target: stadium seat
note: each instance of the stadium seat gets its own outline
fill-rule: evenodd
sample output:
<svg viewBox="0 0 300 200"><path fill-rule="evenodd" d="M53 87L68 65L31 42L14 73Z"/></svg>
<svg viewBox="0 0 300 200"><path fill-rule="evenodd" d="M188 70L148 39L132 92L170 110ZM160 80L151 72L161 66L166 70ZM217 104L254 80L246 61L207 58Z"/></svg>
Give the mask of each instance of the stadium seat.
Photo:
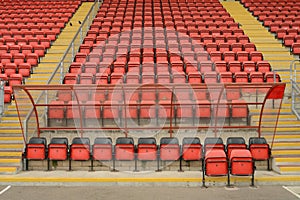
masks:
<svg viewBox="0 0 300 200"><path fill-rule="evenodd" d="M269 145L266 140L265 138L261 137L250 137L249 140L249 149L251 153L254 160L255 161L262 161L267 160L268 170L271 170L270 165L270 161L271 151Z"/></svg>
<svg viewBox="0 0 300 200"><path fill-rule="evenodd" d="M180 169L178 170L182 171L182 160L187 161L201 161L202 159L202 151L203 151L201 143L199 138L195 137L184 137L182 141L182 150L180 162Z"/></svg>
<svg viewBox="0 0 300 200"><path fill-rule="evenodd" d="M135 158L135 149L134 142L133 138L129 137L118 137L116 140L116 142L114 152L115 157L113 165L113 169L115 172L115 161L133 161Z"/></svg>
<svg viewBox="0 0 300 200"><path fill-rule="evenodd" d="M137 159L141 161L152 161L157 160L157 146L155 138L151 137L146 138L142 137L138 139L137 150Z"/></svg>
<svg viewBox="0 0 300 200"><path fill-rule="evenodd" d="M56 137L52 138L48 146L48 170L50 170L50 161L63 161L68 159L68 153L69 149L68 140L66 137Z"/></svg>
<svg viewBox="0 0 300 200"><path fill-rule="evenodd" d="M247 144L246 146L245 139L242 137L235 137L231 136L233 137L228 137L226 143L226 151L228 158L232 157L230 155L232 151L232 150L237 149L247 149Z"/></svg>
<svg viewBox="0 0 300 200"><path fill-rule="evenodd" d="M22 85L23 82L23 78L22 74L11 74L9 78L9 86L18 85Z"/></svg>
<svg viewBox="0 0 300 200"><path fill-rule="evenodd" d="M96 137L94 141L94 143L92 147L92 152L91 167L91 171L95 170L94 169L94 161L109 161L113 159L113 148L112 139L109 137Z"/></svg>
<svg viewBox="0 0 300 200"><path fill-rule="evenodd" d="M75 137L74 139L73 137L72 143L70 146L70 150L69 167L70 172L72 169L72 161L86 161L90 160L90 142L89 138L85 137Z"/></svg>
<svg viewBox="0 0 300 200"><path fill-rule="evenodd" d="M65 110L64 101L58 101L54 100L52 101L51 101L49 106L48 109L48 126L56 126L58 125L65 126Z"/></svg>
<svg viewBox="0 0 300 200"><path fill-rule="evenodd" d="M230 173L231 175L242 176L252 176L251 181L251 186L254 186L254 174L255 168L253 160L251 153L248 149L235 149L231 151L229 159L229 165ZM230 184L230 177L228 177L228 187Z"/></svg>
<svg viewBox="0 0 300 200"><path fill-rule="evenodd" d="M31 66L29 63L22 63L18 65L18 73L20 74L24 77L29 77L32 71Z"/></svg>
<svg viewBox="0 0 300 200"><path fill-rule="evenodd" d="M224 150L218 149L212 149L214 150L206 151L203 163L203 172L202 183L205 188L205 176L224 176L228 175L228 167L227 158Z"/></svg>
<svg viewBox="0 0 300 200"><path fill-rule="evenodd" d="M11 86L4 86L4 103L10 103L12 99L12 97L13 91Z"/></svg>
<svg viewBox="0 0 300 200"><path fill-rule="evenodd" d="M204 154L212 150L216 150L216 149L225 151L225 146L223 142L222 138L218 137L206 137L204 143L204 151L203 149Z"/></svg>
<svg viewBox="0 0 300 200"><path fill-rule="evenodd" d="M161 161L175 161L179 160L180 156L180 148L178 139L174 137L163 137L160 139L159 154L160 157L159 157Z"/></svg>
<svg viewBox="0 0 300 200"><path fill-rule="evenodd" d="M28 165L29 165L28 161L31 160L45 160L47 156L46 154L47 150L47 142L46 138L42 137L33 137L31 138L30 138L28 143L26 144L25 153L24 151L26 162L26 166L25 170L28 170Z"/></svg>

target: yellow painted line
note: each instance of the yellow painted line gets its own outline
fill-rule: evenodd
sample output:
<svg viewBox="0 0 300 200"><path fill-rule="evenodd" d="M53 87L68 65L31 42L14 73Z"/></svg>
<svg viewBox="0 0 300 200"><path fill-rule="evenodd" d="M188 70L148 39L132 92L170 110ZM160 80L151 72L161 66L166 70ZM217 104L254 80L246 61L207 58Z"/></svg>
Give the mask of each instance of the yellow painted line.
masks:
<svg viewBox="0 0 300 200"><path fill-rule="evenodd" d="M15 167L0 167L0 172L2 172L13 173L17 171L17 168Z"/></svg>
<svg viewBox="0 0 300 200"><path fill-rule="evenodd" d="M13 133L18 134L22 134L22 130L20 128L16 128L14 129L0 129L0 133L15 134Z"/></svg>
<svg viewBox="0 0 300 200"><path fill-rule="evenodd" d="M300 166L298 167L279 167L281 172L292 172L296 171L300 172Z"/></svg>
<svg viewBox="0 0 300 200"><path fill-rule="evenodd" d="M300 147L300 143L286 142L279 142L277 143L273 143L273 147L285 147L283 146L290 147Z"/></svg>
<svg viewBox="0 0 300 200"><path fill-rule="evenodd" d="M0 156L4 157L5 156L13 156L17 157L18 156L22 156L22 152L0 152Z"/></svg>
<svg viewBox="0 0 300 200"><path fill-rule="evenodd" d="M12 140L19 141L23 140L23 137L0 137L0 141L8 141Z"/></svg>
<svg viewBox="0 0 300 200"><path fill-rule="evenodd" d="M24 147L24 145L22 144L0 144L0 149L20 149Z"/></svg>
<svg viewBox="0 0 300 200"><path fill-rule="evenodd" d="M0 163L20 163L21 161L21 159L12 159L6 158L8 159L1 159L0 157Z"/></svg>
<svg viewBox="0 0 300 200"><path fill-rule="evenodd" d="M275 158L275 161L278 162L300 162L300 156L299 158L295 158L291 157L292 158Z"/></svg>
<svg viewBox="0 0 300 200"><path fill-rule="evenodd" d="M3 182L133 182L162 182L160 183L167 182L197 182L201 183L203 178L176 178L178 177L172 178L173 177L167 178L141 178L137 177L119 178L96 178L71 177L20 177L4 176L0 176L0 181ZM300 181L300 176L280 176L276 177L255 177L255 181L262 182L270 182L279 181L286 182L295 181ZM206 182L227 182L227 177L206 177ZM242 177L232 176L231 179L232 182L249 182L252 177Z"/></svg>
<svg viewBox="0 0 300 200"><path fill-rule="evenodd" d="M272 150L272 155L300 155L300 150Z"/></svg>
<svg viewBox="0 0 300 200"><path fill-rule="evenodd" d="M277 135L276 134L275 139L300 139L300 135ZM273 138L273 135L266 135L263 137L268 138Z"/></svg>
<svg viewBox="0 0 300 200"><path fill-rule="evenodd" d="M300 121L278 121L278 125L300 125ZM273 121L263 121L263 124L266 125L272 125L276 123L275 121L271 122Z"/></svg>
<svg viewBox="0 0 300 200"><path fill-rule="evenodd" d="M300 128L298 127L299 128L295 127L291 127L287 128L277 127L277 133L280 132L286 132L290 131L295 132L296 131L300 131ZM268 132L269 131L274 131L274 128L263 128L260 130Z"/></svg>
<svg viewBox="0 0 300 200"><path fill-rule="evenodd" d="M280 114L279 119L292 119L297 120L297 117L294 115L281 115ZM263 118L270 119L276 119L277 117L277 115L264 115ZM251 118L253 119L258 119L261 117L257 115L256 115Z"/></svg>

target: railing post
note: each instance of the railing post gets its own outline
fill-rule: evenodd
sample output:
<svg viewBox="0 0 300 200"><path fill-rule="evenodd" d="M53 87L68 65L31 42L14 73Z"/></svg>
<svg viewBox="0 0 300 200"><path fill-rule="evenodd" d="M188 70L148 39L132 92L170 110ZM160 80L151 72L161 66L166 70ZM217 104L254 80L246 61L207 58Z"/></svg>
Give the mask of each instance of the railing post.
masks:
<svg viewBox="0 0 300 200"><path fill-rule="evenodd" d="M2 115L4 110L4 81L0 79L0 115Z"/></svg>
<svg viewBox="0 0 300 200"><path fill-rule="evenodd" d="M80 43L81 45L83 41L83 37L82 26L80 26Z"/></svg>
<svg viewBox="0 0 300 200"><path fill-rule="evenodd" d="M63 62L61 62L60 65L60 80L61 84L63 84L64 74L63 66Z"/></svg>
<svg viewBox="0 0 300 200"><path fill-rule="evenodd" d="M71 55L72 53L72 60L74 60L75 55L74 42L73 40L71 44L72 45L71 50L72 48L71 52L72 51Z"/></svg>

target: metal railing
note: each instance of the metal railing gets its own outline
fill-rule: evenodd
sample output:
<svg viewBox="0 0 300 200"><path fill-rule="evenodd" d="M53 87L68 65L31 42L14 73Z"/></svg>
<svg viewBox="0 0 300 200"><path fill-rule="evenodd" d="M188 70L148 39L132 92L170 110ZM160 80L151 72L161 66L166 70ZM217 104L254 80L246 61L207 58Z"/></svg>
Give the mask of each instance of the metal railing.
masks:
<svg viewBox="0 0 300 200"><path fill-rule="evenodd" d="M292 111L297 117L299 121L300 119L300 70L298 70L300 65L300 60L295 60L291 62L290 69L290 73L291 89L292 107Z"/></svg>
<svg viewBox="0 0 300 200"><path fill-rule="evenodd" d="M95 1L84 20L81 23L81 25L75 35L57 66L50 76L46 83L47 84L61 84L63 81L63 79L79 48L82 43L84 38L90 27L90 26L98 11L102 1L96 0ZM21 123L21 127L25 134L24 133L25 141L28 134L35 134L37 131L37 127L29 125L37 122L32 121L33 117L37 113L34 113L34 109L32 106L28 111L26 116L23 119L23 123ZM34 100L34 102L39 103L48 103L51 98L48 98L52 95L47 93L47 91L41 91L37 99ZM44 108L43 116L47 114L47 110L48 109ZM22 121L21 119L20 117L20 121Z"/></svg>

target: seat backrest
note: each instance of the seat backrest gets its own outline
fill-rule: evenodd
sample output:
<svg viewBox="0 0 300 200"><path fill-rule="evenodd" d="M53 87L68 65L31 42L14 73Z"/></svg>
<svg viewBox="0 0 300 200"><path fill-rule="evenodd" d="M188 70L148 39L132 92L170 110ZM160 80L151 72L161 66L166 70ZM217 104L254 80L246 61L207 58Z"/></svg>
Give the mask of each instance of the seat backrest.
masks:
<svg viewBox="0 0 300 200"><path fill-rule="evenodd" d="M138 144L156 144L156 139L152 137L147 137L149 138L139 138L138 140Z"/></svg>
<svg viewBox="0 0 300 200"><path fill-rule="evenodd" d="M219 137L207 137L206 139L205 137L204 145L206 146L208 144L224 144L223 141L223 139Z"/></svg>
<svg viewBox="0 0 300 200"><path fill-rule="evenodd" d="M261 137L250 137L249 140L249 145L254 144L267 144L267 142L265 138Z"/></svg>
<svg viewBox="0 0 300 200"><path fill-rule="evenodd" d="M160 145L165 144L179 144L179 142L177 138L173 137L162 137L160 140Z"/></svg>
<svg viewBox="0 0 300 200"><path fill-rule="evenodd" d="M86 138L82 137L84 138L79 137L75 137L74 139L73 137L72 144L83 144L90 145L90 142L89 138Z"/></svg>
<svg viewBox="0 0 300 200"><path fill-rule="evenodd" d="M95 137L94 144L112 144L112 139L108 137L97 137L96 139Z"/></svg>
<svg viewBox="0 0 300 200"><path fill-rule="evenodd" d="M116 144L134 144L134 142L133 138L129 137L119 137L118 139L117 137Z"/></svg>
<svg viewBox="0 0 300 200"><path fill-rule="evenodd" d="M196 137L186 137L184 138L183 139L182 143L183 145L188 144L201 144L200 141L200 139Z"/></svg>
<svg viewBox="0 0 300 200"><path fill-rule="evenodd" d="M30 139L28 144L44 144L46 146L47 145L47 141L46 138L42 137L34 137L30 138Z"/></svg>
<svg viewBox="0 0 300 200"><path fill-rule="evenodd" d="M65 137L59 137L55 138L52 138L50 142L50 144L63 144L68 145L68 139Z"/></svg>
<svg viewBox="0 0 300 200"><path fill-rule="evenodd" d="M227 140L226 144L228 145L231 144L245 144L245 141L243 137L228 137Z"/></svg>

